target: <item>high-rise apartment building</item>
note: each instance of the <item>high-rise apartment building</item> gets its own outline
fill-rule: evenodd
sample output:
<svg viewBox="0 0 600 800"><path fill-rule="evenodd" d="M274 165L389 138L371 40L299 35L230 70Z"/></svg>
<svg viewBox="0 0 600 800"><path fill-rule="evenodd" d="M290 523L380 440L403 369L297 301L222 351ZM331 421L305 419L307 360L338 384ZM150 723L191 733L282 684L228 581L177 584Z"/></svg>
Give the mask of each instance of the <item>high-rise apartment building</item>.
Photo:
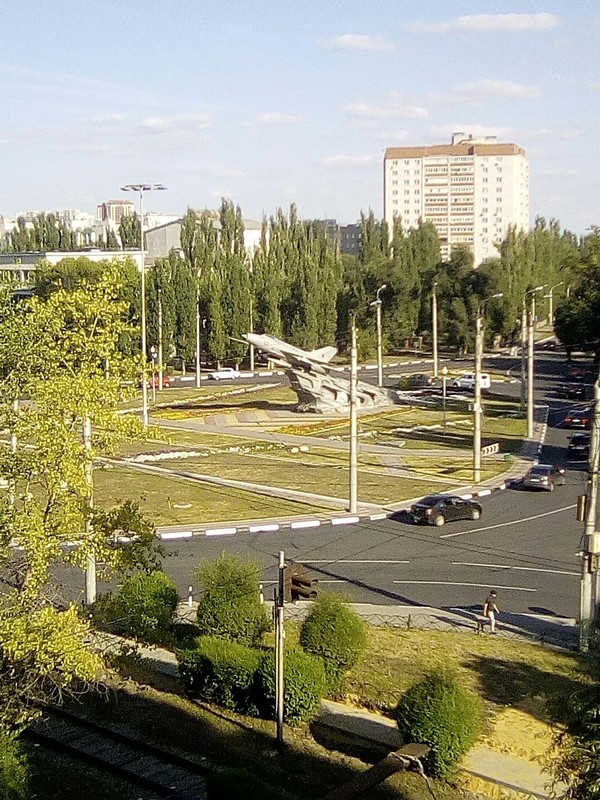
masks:
<svg viewBox="0 0 600 800"><path fill-rule="evenodd" d="M510 224L526 230L529 225L529 167L525 151L515 144L498 143L495 137L476 138L462 133L454 133L450 145L387 148L384 157L384 217L391 230L394 218L399 217L405 230L416 227L421 219L435 225L440 238L442 258L447 258L456 245L468 245L473 252L475 265L498 255L497 244L502 241Z"/></svg>

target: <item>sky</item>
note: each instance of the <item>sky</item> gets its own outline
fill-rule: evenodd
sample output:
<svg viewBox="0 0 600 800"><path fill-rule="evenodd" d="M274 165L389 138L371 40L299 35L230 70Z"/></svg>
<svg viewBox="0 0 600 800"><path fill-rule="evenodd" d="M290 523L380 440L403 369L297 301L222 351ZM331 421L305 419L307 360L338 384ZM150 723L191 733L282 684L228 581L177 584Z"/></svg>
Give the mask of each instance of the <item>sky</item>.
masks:
<svg viewBox="0 0 600 800"><path fill-rule="evenodd" d="M75 208L93 214L100 202L127 197L119 188L127 183L162 183L168 190L144 197L144 211L183 214L187 208L218 208L222 196L240 205L245 218L259 220L295 203L301 218L336 218L341 225L358 221L362 211L383 215L383 155L386 147L449 143L453 131L492 136L524 147L530 161L531 222L538 216L558 219L562 227L581 235L588 226L600 224L600 4L595 0L496 0L322 0L245 2L241 0L58 0L3 0L0 30L0 213L11 218L20 211Z"/></svg>

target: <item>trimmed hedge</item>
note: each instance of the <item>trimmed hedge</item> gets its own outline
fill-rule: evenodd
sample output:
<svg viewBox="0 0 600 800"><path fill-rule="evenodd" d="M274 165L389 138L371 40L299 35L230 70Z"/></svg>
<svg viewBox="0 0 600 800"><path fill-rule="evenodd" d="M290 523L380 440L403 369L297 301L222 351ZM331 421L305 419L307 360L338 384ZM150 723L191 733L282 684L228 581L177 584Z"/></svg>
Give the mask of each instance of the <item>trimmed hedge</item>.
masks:
<svg viewBox="0 0 600 800"><path fill-rule="evenodd" d="M328 685L323 663L320 658L298 649L286 649L284 657L284 691L285 721L291 725L299 725L310 719L318 709L322 698L326 694ZM263 658L258 671L257 679L260 695L266 710L270 716L275 716L275 652L270 650Z"/></svg>
<svg viewBox="0 0 600 800"><path fill-rule="evenodd" d="M200 584L201 594L197 611L197 624L201 635L211 636L240 641L250 644L259 644L263 634L269 629L270 624L265 607L261 604L259 596L260 568L256 562L242 560L233 555L223 553L214 563L206 562L197 569L195 576Z"/></svg>
<svg viewBox="0 0 600 800"><path fill-rule="evenodd" d="M435 672L411 687L400 700L396 709L396 717L400 733L406 741L426 744L431 747L430 753L423 761L426 770L430 775L444 779L452 778L461 759L474 744L482 731L483 709L479 696L462 688L455 676L445 672Z"/></svg>
<svg viewBox="0 0 600 800"><path fill-rule="evenodd" d="M233 710L258 715L256 696L255 677L263 656L261 651L236 642L209 636L197 637L194 649L181 650L177 652L180 673L190 694L216 703Z"/></svg>
<svg viewBox="0 0 600 800"><path fill-rule="evenodd" d="M100 597L93 609L94 619L101 624L107 624L124 634L148 643L161 643L171 638L173 618L179 599L174 582L163 571L155 571L151 573L142 573L126 579L116 594L111 594Z"/></svg>
<svg viewBox="0 0 600 800"><path fill-rule="evenodd" d="M349 608L343 598L333 594L320 594L302 625L300 635L300 644L306 652L319 656L323 659L328 680L329 690L334 692L339 690L345 673L356 665L364 653L367 642L367 626L363 620Z"/></svg>

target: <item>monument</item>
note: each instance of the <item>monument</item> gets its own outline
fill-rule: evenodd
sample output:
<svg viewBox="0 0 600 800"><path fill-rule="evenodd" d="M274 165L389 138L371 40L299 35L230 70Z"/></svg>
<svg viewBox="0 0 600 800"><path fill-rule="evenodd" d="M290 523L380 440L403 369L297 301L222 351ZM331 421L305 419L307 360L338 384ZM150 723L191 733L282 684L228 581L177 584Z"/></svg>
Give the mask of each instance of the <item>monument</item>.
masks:
<svg viewBox="0 0 600 800"><path fill-rule="evenodd" d="M298 396L297 410L323 414L339 413L347 414L349 410L350 394L350 380L344 376L344 369L333 367L328 363L337 353L336 347L326 347L311 351L306 351L268 334L260 334L248 333L243 336L247 342L268 355L270 360L285 370L292 388ZM391 406L394 401L390 391L362 381L357 381L357 410L387 407Z"/></svg>

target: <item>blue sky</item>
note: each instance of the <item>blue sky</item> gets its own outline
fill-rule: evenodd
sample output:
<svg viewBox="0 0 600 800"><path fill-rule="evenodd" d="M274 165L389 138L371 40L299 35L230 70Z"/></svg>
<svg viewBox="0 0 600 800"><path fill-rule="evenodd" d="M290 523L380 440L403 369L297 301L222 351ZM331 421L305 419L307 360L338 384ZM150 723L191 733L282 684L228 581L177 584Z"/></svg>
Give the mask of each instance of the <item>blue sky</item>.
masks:
<svg viewBox="0 0 600 800"><path fill-rule="evenodd" d="M321 0L244 2L240 0L104 0L103 4L86 0L4 0L0 42L2 109L0 125L0 214L11 216L22 210L75 208L94 213L97 203L122 196L120 185L142 181L163 183L169 190L145 199L145 209L170 213L218 205L222 195L240 204L245 217L259 219L295 201L300 217L335 217L342 223L354 222L368 208L382 216L382 161L386 146L448 143L452 130L494 135L525 147L531 163L531 214L558 218L562 226L578 233L600 220L600 5L595 0L487 2L463 0Z"/></svg>

